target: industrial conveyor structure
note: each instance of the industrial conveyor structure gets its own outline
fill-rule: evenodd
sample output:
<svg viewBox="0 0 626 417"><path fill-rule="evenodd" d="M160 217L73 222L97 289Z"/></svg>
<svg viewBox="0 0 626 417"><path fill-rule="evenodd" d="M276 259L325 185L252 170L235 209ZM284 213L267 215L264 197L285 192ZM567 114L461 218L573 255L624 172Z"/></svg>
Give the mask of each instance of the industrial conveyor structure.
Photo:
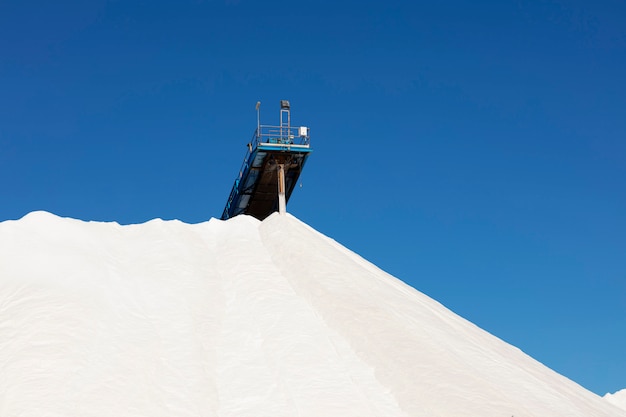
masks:
<svg viewBox="0 0 626 417"><path fill-rule="evenodd" d="M287 203L296 185L305 163L311 152L309 130L306 126L291 127L290 106L288 100L280 100L280 122L278 126L260 125L260 101L256 104L257 116L257 128L251 141L247 146L247 151L241 168L233 186L221 218L225 220L240 214L246 214L262 220L274 212L285 213Z"/></svg>

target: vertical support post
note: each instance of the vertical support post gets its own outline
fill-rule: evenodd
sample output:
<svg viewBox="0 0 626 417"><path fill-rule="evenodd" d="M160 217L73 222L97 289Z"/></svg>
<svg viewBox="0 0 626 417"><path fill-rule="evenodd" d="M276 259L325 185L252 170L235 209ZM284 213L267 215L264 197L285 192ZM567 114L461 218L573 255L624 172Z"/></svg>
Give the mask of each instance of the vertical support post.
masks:
<svg viewBox="0 0 626 417"><path fill-rule="evenodd" d="M277 164L278 184L278 192L279 214L284 215L286 212L286 202L285 181L284 164Z"/></svg>
<svg viewBox="0 0 626 417"><path fill-rule="evenodd" d="M280 114L280 143L290 143L289 137L290 135L290 105L288 100L281 100L280 103L281 107Z"/></svg>
<svg viewBox="0 0 626 417"><path fill-rule="evenodd" d="M259 101L258 100L256 105L257 117L257 124L256 137L257 143L262 141L260 139L261 134L260 127L260 108L261 102Z"/></svg>

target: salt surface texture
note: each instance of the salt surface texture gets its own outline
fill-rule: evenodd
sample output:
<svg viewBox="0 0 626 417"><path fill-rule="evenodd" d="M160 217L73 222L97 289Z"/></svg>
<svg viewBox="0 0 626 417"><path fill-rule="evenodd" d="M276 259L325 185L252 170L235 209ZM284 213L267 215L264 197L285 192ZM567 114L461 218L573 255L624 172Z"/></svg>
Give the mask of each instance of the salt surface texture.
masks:
<svg viewBox="0 0 626 417"><path fill-rule="evenodd" d="M275 416L549 417L626 417L625 411L553 371L518 350L467 321L289 215L272 215L263 222L244 216L192 225L174 221L154 220L144 224L124 226L113 223L84 222L35 211L19 221L0 222L0 416Z"/></svg>
<svg viewBox="0 0 626 417"><path fill-rule="evenodd" d="M613 394L608 393L602 398L604 398L609 402L625 410L626 410L626 389L623 389Z"/></svg>

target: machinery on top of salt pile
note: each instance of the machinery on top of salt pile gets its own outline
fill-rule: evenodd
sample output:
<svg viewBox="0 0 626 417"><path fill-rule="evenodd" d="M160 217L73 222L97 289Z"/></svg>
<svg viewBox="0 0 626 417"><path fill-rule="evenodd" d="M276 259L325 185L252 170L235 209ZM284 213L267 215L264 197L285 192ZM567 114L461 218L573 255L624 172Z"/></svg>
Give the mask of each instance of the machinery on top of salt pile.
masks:
<svg viewBox="0 0 626 417"><path fill-rule="evenodd" d="M257 117L257 126L251 141L247 146L247 151L241 168L232 188L222 215L220 219L225 220L241 214L250 215L260 220L264 219L274 212L285 213L287 203L296 185L305 163L311 152L309 130L306 126L291 127L290 103L286 100L280 100L280 120L278 125L260 125L260 102L256 103Z"/></svg>

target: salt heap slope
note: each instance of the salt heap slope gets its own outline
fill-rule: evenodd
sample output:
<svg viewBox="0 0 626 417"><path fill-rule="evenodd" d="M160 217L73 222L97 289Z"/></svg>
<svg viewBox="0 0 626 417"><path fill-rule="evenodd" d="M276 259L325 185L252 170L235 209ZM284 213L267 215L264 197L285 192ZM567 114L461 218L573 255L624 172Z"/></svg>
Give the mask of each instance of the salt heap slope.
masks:
<svg viewBox="0 0 626 417"><path fill-rule="evenodd" d="M623 389L619 391L612 394L611 393L607 393L603 398L607 401L608 401L617 406L625 410L626 410L626 389Z"/></svg>
<svg viewBox="0 0 626 417"><path fill-rule="evenodd" d="M87 223L37 211L18 221L0 222L0 416L284 416L555 417L625 417L626 413L462 318L289 215L274 215L262 222L242 215L226 222L215 220L196 225L156 220L140 225L121 226L114 223Z"/></svg>

